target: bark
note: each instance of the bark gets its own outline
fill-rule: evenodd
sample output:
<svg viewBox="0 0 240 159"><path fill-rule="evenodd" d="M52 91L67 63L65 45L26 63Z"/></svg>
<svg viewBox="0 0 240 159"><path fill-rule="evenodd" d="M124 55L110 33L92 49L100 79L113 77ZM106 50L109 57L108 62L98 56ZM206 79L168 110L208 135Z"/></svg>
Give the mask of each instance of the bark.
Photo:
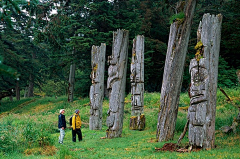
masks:
<svg viewBox="0 0 240 159"><path fill-rule="evenodd" d="M106 137L109 138L120 137L122 133L123 122L124 106L125 92L126 82L127 64L128 54L129 32L126 30L120 30L120 29L113 33L113 38L112 55L108 57L108 62L110 65L108 69L108 72L107 87L109 91L109 107L107 120L107 124L108 128L106 132Z"/></svg>
<svg viewBox="0 0 240 159"><path fill-rule="evenodd" d="M24 98L26 98L28 93L28 87L25 87L24 96Z"/></svg>
<svg viewBox="0 0 240 159"><path fill-rule="evenodd" d="M90 88L90 95L89 93L90 99L90 110L89 129L92 130L101 130L102 128L102 107L104 95L104 77L105 65L106 45L105 43L102 43L100 47L98 46L92 46L91 58L92 62L91 64L92 68L92 71L90 76L92 80L92 84Z"/></svg>
<svg viewBox="0 0 240 159"><path fill-rule="evenodd" d="M33 97L34 83L33 84L34 79L32 74L30 74L29 79L28 93L28 97Z"/></svg>
<svg viewBox="0 0 240 159"><path fill-rule="evenodd" d="M19 81L17 81L16 84L16 89L15 87L16 95L16 100L20 100L20 94Z"/></svg>
<svg viewBox="0 0 240 159"><path fill-rule="evenodd" d="M166 59L165 63L163 79L161 91L160 104L158 118L157 130L156 137L159 141L165 141L173 139L174 135L175 128L178 110L179 99L181 88L185 61L188 44L191 27L192 23L193 15L195 8L196 4L196 0L190 0L186 3L185 16L185 20L178 20L171 24Z"/></svg>
<svg viewBox="0 0 240 159"><path fill-rule="evenodd" d="M189 129L189 133L188 137L189 139L189 143L194 147L201 147L205 149L210 149L215 148L215 122L216 106L217 88L218 66L219 56L221 35L221 31L222 15L216 15L204 14L202 21L199 25L199 27L197 32L198 36L198 44L201 42L202 46L199 51L203 53L201 57L197 56L191 60L190 64L189 71L191 75L191 82L190 93L191 97L189 111L188 109Z"/></svg>
<svg viewBox="0 0 240 159"><path fill-rule="evenodd" d="M130 129L136 130L135 129L143 130L145 125L145 118L143 114L144 102L144 36L138 35L133 41L132 57L131 68L130 83L131 81L131 91L132 97L131 95L132 114L131 112L132 117L130 119Z"/></svg>

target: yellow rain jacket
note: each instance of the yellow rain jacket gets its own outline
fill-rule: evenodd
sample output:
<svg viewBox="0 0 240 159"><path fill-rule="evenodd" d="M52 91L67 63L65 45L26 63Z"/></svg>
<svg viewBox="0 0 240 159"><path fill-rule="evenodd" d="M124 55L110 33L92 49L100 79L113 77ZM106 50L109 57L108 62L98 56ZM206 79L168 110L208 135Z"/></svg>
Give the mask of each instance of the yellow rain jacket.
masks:
<svg viewBox="0 0 240 159"><path fill-rule="evenodd" d="M81 127L81 119L79 115L75 113L72 118L72 126L73 130L78 129L82 128Z"/></svg>

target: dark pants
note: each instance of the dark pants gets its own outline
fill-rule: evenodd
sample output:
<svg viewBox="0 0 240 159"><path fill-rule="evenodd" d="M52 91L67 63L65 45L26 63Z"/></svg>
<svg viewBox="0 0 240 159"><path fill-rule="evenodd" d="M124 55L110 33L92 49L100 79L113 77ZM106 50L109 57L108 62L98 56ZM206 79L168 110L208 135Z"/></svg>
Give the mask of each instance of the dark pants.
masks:
<svg viewBox="0 0 240 159"><path fill-rule="evenodd" d="M76 142L76 133L78 136L78 140L81 141L82 141L82 134L81 129L77 129L73 130L72 128L72 141L75 142Z"/></svg>

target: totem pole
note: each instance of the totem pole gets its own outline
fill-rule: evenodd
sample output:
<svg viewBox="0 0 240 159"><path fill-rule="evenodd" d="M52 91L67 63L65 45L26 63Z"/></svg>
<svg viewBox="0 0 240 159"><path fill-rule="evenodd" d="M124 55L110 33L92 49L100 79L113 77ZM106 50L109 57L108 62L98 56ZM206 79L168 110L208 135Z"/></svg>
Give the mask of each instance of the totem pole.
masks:
<svg viewBox="0 0 240 159"><path fill-rule="evenodd" d="M106 131L106 137L108 138L121 137L123 124L124 105L125 95L126 80L127 66L128 52L129 32L126 30L120 30L120 29L115 32L113 32L113 38L112 55L108 57L108 62L110 65L108 69L107 89L109 90L109 106L108 115L106 123L108 127Z"/></svg>
<svg viewBox="0 0 240 159"><path fill-rule="evenodd" d="M92 46L91 57L92 63L91 61L92 71L90 76L92 80L92 84L90 88L90 94L89 92L90 100L90 109L89 128L91 130L101 130L102 128L102 107L104 95L104 77L105 65L106 45L105 43L102 43L100 47L98 46Z"/></svg>
<svg viewBox="0 0 240 159"><path fill-rule="evenodd" d="M189 130L188 136L190 145L194 147L201 147L205 149L211 149L215 147L215 123L216 105L216 101L218 69L218 64L220 47L221 31L222 15L216 15L204 14L202 22L200 22L197 34L198 43L195 47L196 51L195 58L191 60L190 64L189 71L191 75L190 98L190 106L188 110Z"/></svg>
<svg viewBox="0 0 240 159"><path fill-rule="evenodd" d="M131 81L131 95L132 93L131 100L131 106L132 104L131 112L132 110L130 121L130 129L133 130L143 130L145 127L145 117L143 113L144 105L144 36L138 35L133 41L132 57L131 68L130 83Z"/></svg>

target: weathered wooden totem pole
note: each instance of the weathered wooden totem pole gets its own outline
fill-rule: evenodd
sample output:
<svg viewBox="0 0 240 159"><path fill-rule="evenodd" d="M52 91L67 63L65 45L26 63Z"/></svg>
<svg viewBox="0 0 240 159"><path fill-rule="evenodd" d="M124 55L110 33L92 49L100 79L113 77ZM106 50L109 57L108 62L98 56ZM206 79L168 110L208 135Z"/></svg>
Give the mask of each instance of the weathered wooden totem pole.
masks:
<svg viewBox="0 0 240 159"><path fill-rule="evenodd" d="M133 130L143 130L145 127L145 117L143 113L144 107L144 36L138 35L133 41L132 57L131 68L130 83L131 81L131 95L132 93L131 100L131 106L132 104L131 112L130 125L130 129Z"/></svg>
<svg viewBox="0 0 240 159"><path fill-rule="evenodd" d="M217 88L218 66L220 46L221 32L222 15L216 15L204 14L203 17L202 22L200 22L197 34L198 44L194 47L197 51L194 59L191 60L190 64L189 71L191 75L190 96L190 106L188 110L189 130L188 136L190 145L194 147L201 147L205 149L210 149L215 147L215 121Z"/></svg>
<svg viewBox="0 0 240 159"><path fill-rule="evenodd" d="M183 75L186 56L191 28L193 16L196 4L196 0L189 0L185 2L181 2L179 6L182 6L182 4L185 4L185 9L184 13L185 17L182 19L176 19L176 21L171 24L169 37L167 53L165 62L163 79L162 84L160 102L159 112L158 117L157 130L156 137L159 142L173 139L178 111L178 107Z"/></svg>
<svg viewBox="0 0 240 159"><path fill-rule="evenodd" d="M75 77L75 72L76 64L74 63L70 65L69 81L68 92L68 102L73 102L74 92Z"/></svg>
<svg viewBox="0 0 240 159"><path fill-rule="evenodd" d="M92 130L101 130L102 128L102 107L104 95L104 77L105 65L106 45L105 43L102 43L100 47L98 46L92 46L91 55L91 61L92 71L90 76L92 80L92 84L90 88L90 94L89 92L90 100L90 110L89 129Z"/></svg>
<svg viewBox="0 0 240 159"><path fill-rule="evenodd" d="M69 78L68 93L68 102L73 102L74 95L74 91L75 77L75 73L76 65L72 60L72 64L70 66ZM72 56L73 54L74 56L75 50L75 48L73 48Z"/></svg>
<svg viewBox="0 0 240 159"><path fill-rule="evenodd" d="M108 128L106 131L106 137L108 138L121 137L123 124L124 104L125 94L126 78L127 68L128 50L129 36L129 32L126 30L120 30L120 29L115 32L113 32L113 38L112 55L108 57L108 62L110 65L108 69L107 89L109 90L109 107L107 121L106 121Z"/></svg>

